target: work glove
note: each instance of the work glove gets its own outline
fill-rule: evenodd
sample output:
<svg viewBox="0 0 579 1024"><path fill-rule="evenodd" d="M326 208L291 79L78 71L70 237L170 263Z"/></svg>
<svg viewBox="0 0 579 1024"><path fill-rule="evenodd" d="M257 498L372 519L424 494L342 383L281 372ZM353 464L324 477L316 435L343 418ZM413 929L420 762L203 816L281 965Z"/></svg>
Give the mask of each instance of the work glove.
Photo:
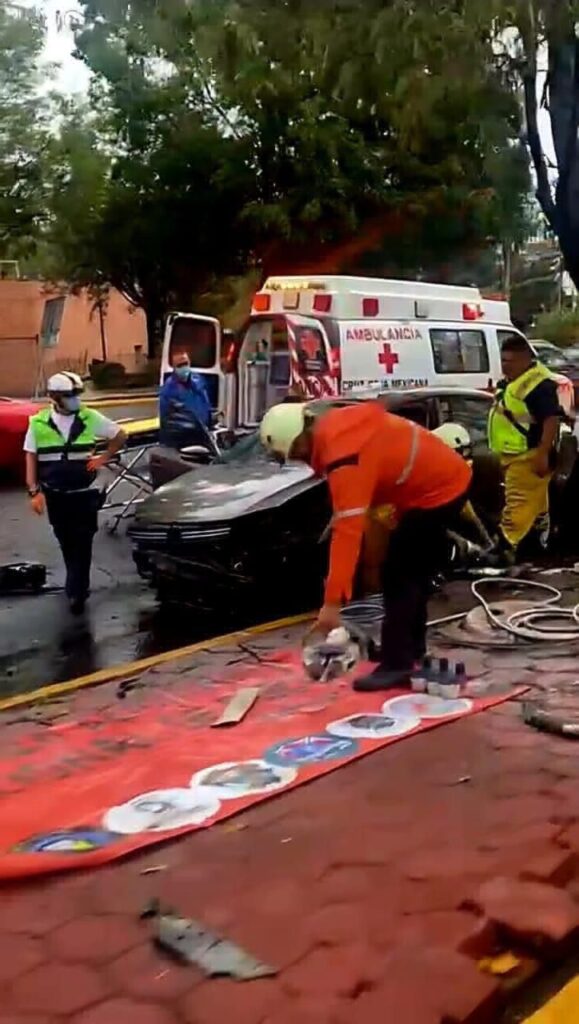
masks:
<svg viewBox="0 0 579 1024"><path fill-rule="evenodd" d="M87 462L87 470L90 472L97 472L105 466L106 466L109 460L107 452L99 455L94 455L89 458Z"/></svg>
<svg viewBox="0 0 579 1024"><path fill-rule="evenodd" d="M31 508L34 512L36 514L40 516L45 514L46 508L46 500L44 494L40 491L30 498L30 502Z"/></svg>

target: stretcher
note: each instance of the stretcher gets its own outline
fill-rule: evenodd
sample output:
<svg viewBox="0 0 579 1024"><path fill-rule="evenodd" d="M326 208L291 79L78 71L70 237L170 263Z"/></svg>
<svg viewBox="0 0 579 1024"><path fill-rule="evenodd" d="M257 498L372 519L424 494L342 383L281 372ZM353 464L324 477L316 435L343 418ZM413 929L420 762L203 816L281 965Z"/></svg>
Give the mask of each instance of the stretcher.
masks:
<svg viewBox="0 0 579 1024"><path fill-rule="evenodd" d="M111 534L115 533L120 523L134 513L135 509L153 490L149 469L149 461L146 457L148 452L159 443L159 418L155 417L140 420L118 421L127 436L127 445L107 464L107 471L114 477L104 490L104 501L101 509L102 513L114 513L106 524L107 531ZM121 485L128 485L128 492L117 500L115 493Z"/></svg>

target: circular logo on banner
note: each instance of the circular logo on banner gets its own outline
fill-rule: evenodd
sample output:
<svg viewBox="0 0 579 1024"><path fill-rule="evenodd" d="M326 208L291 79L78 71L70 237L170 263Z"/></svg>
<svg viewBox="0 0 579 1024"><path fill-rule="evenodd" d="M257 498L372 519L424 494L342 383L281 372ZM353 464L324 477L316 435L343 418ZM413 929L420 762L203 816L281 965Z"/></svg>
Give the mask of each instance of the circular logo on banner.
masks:
<svg viewBox="0 0 579 1024"><path fill-rule="evenodd" d="M63 853L76 854L89 853L105 847L120 839L120 835L90 826L82 826L77 828L63 829L36 835L20 842L13 848L12 852L19 853Z"/></svg>
<svg viewBox="0 0 579 1024"><path fill-rule="evenodd" d="M357 743L352 739L329 735L324 733L282 741L269 748L264 755L267 762L284 766L289 765L304 765L320 763L343 759L355 753L357 749Z"/></svg>
<svg viewBox="0 0 579 1024"><path fill-rule="evenodd" d="M191 780L191 787L201 787L205 790L210 790L218 799L234 799L256 794L271 792L289 785L296 777L297 773L295 769L272 765L260 759L225 763L213 766L196 773Z"/></svg>
<svg viewBox="0 0 579 1024"><path fill-rule="evenodd" d="M420 720L418 716L393 718L384 714L370 713L353 715L329 724L327 728L328 732L335 736L353 739L365 739L376 740L403 735L419 726Z"/></svg>
<svg viewBox="0 0 579 1024"><path fill-rule="evenodd" d="M410 694L393 698L385 702L382 707L382 713L395 718L419 717L421 719L431 719L458 716L470 711L472 707L472 700L465 698L449 699L423 694Z"/></svg>
<svg viewBox="0 0 579 1024"><path fill-rule="evenodd" d="M160 832L201 824L218 813L220 805L218 799L210 794L181 788L153 791L139 795L126 803L109 809L103 817L103 823L106 827L124 835L130 835L146 832Z"/></svg>

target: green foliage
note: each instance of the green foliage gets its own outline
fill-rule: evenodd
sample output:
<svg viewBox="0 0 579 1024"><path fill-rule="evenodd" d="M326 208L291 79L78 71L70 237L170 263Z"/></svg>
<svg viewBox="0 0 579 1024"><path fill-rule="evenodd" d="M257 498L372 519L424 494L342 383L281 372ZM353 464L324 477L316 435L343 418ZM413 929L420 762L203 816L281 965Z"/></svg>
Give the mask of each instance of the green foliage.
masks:
<svg viewBox="0 0 579 1024"><path fill-rule="evenodd" d="M6 0L0 0L0 259L8 259L25 255L33 246L44 212L43 171L43 154L48 140L49 107L47 98L39 92L41 77L39 62L43 44L44 30L42 18L35 10L18 9Z"/></svg>
<svg viewBox="0 0 579 1024"><path fill-rule="evenodd" d="M533 336L552 342L563 348L579 343L579 310L569 309L558 311L545 312L539 316L533 331Z"/></svg>

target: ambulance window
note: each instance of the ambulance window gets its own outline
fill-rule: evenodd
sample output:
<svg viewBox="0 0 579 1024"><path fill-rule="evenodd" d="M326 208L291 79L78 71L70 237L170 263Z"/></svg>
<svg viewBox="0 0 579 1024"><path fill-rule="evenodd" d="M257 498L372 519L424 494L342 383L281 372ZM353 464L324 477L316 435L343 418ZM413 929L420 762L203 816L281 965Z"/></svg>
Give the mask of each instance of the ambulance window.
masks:
<svg viewBox="0 0 579 1024"><path fill-rule="evenodd" d="M321 331L308 325L309 326L298 326L294 328L296 343L296 349L301 371L307 373L326 372L328 368L327 354L323 337Z"/></svg>
<svg viewBox="0 0 579 1024"><path fill-rule="evenodd" d="M217 329L215 324L206 320L199 320L188 317L177 317L173 323L171 331L169 358L171 362L176 355L183 352L188 354L192 367L196 369L210 369L215 367L218 355L217 348Z"/></svg>
<svg viewBox="0 0 579 1024"><path fill-rule="evenodd" d="M452 330L436 329L430 331L430 335L436 372L441 374L464 373L489 373L489 359L485 336L482 331L468 330Z"/></svg>

